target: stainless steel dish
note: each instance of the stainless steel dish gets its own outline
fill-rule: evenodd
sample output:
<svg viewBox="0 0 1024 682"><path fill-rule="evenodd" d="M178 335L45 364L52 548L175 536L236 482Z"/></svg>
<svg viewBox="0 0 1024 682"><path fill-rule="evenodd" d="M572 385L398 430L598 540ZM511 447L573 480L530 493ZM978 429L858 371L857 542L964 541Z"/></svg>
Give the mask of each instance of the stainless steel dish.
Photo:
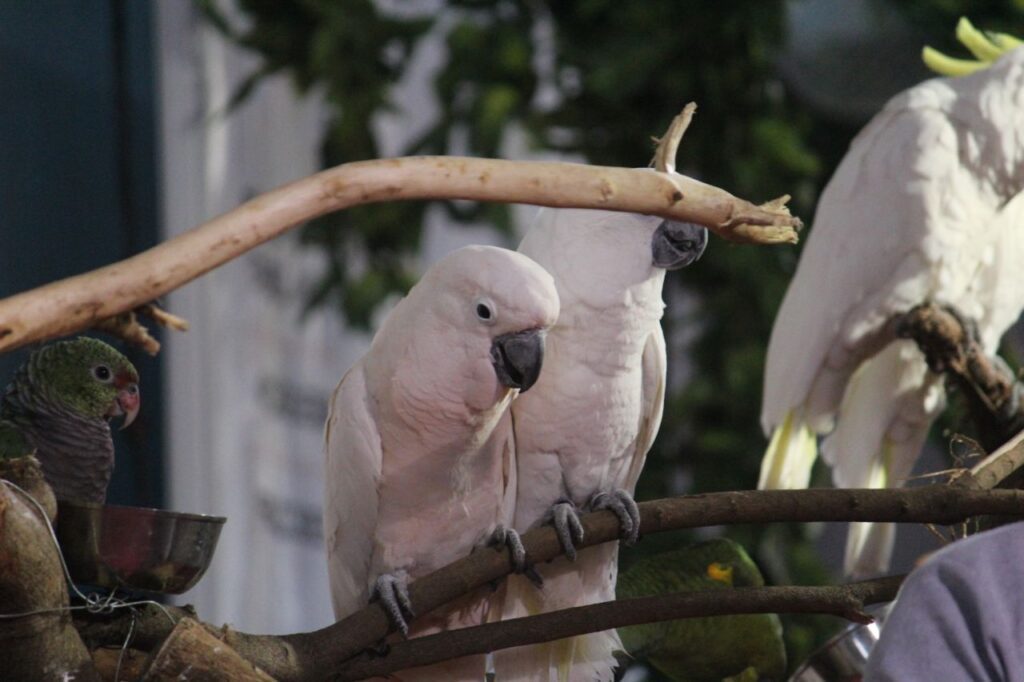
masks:
<svg viewBox="0 0 1024 682"><path fill-rule="evenodd" d="M885 616L890 606L886 604L866 609L876 620L871 624L850 624L814 652L790 678L790 682L859 682L862 678L870 652L878 641Z"/></svg>
<svg viewBox="0 0 1024 682"><path fill-rule="evenodd" d="M71 577L75 582L108 588L123 588L168 594L181 594L196 584L210 564L225 518L144 508L84 503L59 502L56 531Z"/></svg>

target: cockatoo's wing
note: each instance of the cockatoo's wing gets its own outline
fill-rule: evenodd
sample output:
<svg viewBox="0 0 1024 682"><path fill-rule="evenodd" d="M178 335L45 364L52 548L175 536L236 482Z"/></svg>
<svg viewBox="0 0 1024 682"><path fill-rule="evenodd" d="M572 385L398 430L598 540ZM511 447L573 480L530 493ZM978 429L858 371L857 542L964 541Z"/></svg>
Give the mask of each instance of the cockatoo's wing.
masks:
<svg viewBox="0 0 1024 682"><path fill-rule="evenodd" d="M642 412L634 454L626 476L622 480L621 486L632 493L634 491L648 453L658 433L663 416L667 366L667 356L664 335L659 325L649 337L642 354Z"/></svg>
<svg viewBox="0 0 1024 682"><path fill-rule="evenodd" d="M972 169L963 163L969 144L948 114L952 93L944 83L935 81L897 97L858 135L823 194L806 247L774 325L766 362L762 423L767 433L784 426L792 438L774 440L762 470L761 487L799 487L807 484L814 443L808 432L830 432L848 380L860 363L894 339L889 319L926 300L955 304L962 299L993 237L977 227L992 222L996 208ZM803 467L787 466L786 458L803 456ZM794 452L793 442L801 442L811 453Z"/></svg>
<svg viewBox="0 0 1024 682"><path fill-rule="evenodd" d="M366 604L370 596L371 568L378 515L378 483L380 478L382 457L381 445L366 384L363 363L359 362L342 378L331 399L325 431L325 491L323 521L331 593L335 616L339 619L352 613Z"/></svg>

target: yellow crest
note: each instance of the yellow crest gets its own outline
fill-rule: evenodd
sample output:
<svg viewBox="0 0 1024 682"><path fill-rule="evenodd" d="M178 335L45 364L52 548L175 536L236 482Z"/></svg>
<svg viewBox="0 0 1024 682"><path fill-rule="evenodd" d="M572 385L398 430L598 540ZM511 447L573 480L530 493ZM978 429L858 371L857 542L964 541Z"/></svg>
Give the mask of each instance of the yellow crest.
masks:
<svg viewBox="0 0 1024 682"><path fill-rule="evenodd" d="M956 37L971 52L975 59L960 59L948 56L929 46L923 48L922 59L930 69L942 75L951 76L963 76L986 68L1002 55L1024 44L1023 40L1007 34L995 32L983 32L974 27L966 17L961 17L956 28Z"/></svg>

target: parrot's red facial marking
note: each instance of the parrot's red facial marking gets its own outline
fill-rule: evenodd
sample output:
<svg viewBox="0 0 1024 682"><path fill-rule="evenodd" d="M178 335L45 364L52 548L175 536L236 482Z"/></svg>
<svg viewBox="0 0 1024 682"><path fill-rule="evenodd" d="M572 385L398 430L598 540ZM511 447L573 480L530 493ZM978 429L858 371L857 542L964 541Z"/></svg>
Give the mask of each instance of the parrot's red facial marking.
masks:
<svg viewBox="0 0 1024 682"><path fill-rule="evenodd" d="M107 416L111 417L125 415L121 429L127 428L135 419L138 413L141 402L138 386L138 377L132 373L123 372L117 375L114 380L114 386L118 389L116 398Z"/></svg>

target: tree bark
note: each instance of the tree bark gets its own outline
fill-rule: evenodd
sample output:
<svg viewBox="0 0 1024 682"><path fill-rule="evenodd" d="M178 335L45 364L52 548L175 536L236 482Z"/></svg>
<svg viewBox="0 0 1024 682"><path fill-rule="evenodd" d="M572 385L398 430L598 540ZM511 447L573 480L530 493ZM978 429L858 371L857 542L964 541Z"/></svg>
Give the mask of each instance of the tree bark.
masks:
<svg viewBox="0 0 1024 682"><path fill-rule="evenodd" d="M757 206L718 188L687 177L648 170L605 167L568 163L515 161L457 157L411 157L344 164L263 194L204 224L128 259L0 300L0 353L39 340L73 333L155 299L305 221L344 208L373 202L416 199L460 199L522 203L560 207L585 207L636 212L699 223L729 240L760 243L795 243L800 222L777 200Z"/></svg>

